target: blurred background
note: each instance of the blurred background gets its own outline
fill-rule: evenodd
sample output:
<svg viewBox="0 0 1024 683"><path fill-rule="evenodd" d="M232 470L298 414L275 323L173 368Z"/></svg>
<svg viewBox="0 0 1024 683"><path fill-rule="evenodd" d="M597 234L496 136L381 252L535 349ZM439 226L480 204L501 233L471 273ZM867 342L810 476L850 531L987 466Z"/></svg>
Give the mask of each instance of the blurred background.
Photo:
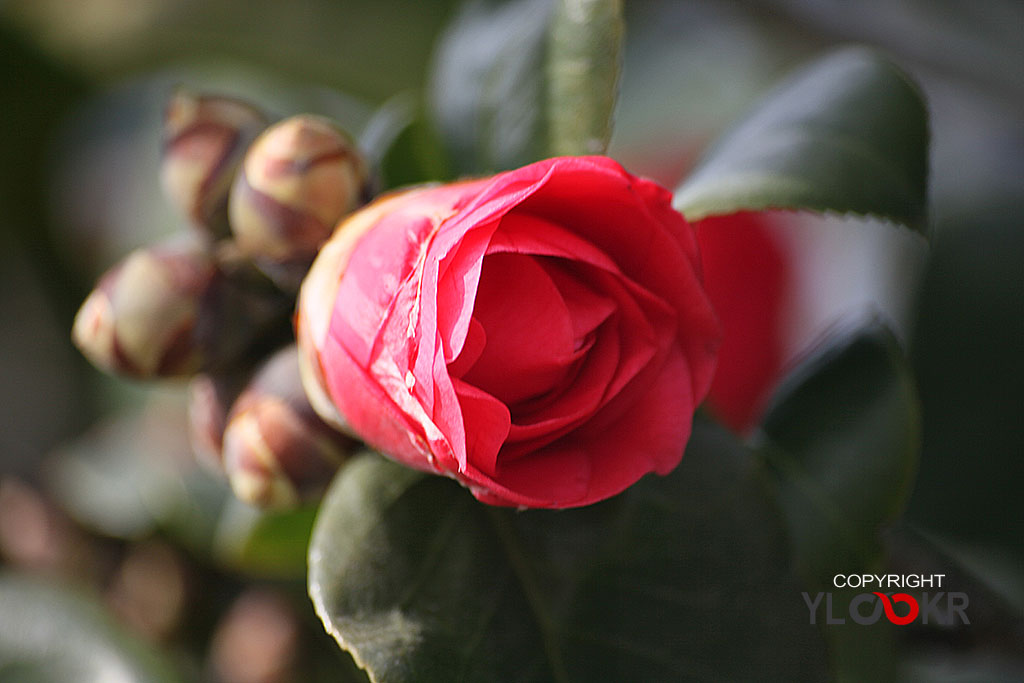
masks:
<svg viewBox="0 0 1024 683"><path fill-rule="evenodd" d="M302 583L302 544L312 512L293 513L268 532L252 512L229 499L222 483L195 467L185 435L184 386L152 387L108 378L89 366L69 343L72 317L98 275L129 250L181 228L181 219L161 198L157 170L162 109L175 84L246 97L281 116L306 111L333 116L366 140L381 104L423 99L436 42L460 3L387 0L8 0L0 4L0 563L9 568L86 587L141 640L156 643L197 676L210 680L279 681L337 677L339 654L309 611ZM902 673L916 680L1020 680L1024 675L1024 496L1024 431L1019 427L1024 400L1024 5L1019 0L648 0L627 3L626 57L611 153L633 172L648 174L673 187L719 134L793 67L835 46L852 42L879 46L921 83L931 113L930 242L865 221L795 218L778 227L813 294L792 302L788 349L794 354L841 312L877 311L892 322L912 359L923 405L924 434L918 481L902 524L893 530L894 566L912 573L942 567L971 585L973 628L908 632ZM261 544L245 545L248 534L260 535Z"/></svg>

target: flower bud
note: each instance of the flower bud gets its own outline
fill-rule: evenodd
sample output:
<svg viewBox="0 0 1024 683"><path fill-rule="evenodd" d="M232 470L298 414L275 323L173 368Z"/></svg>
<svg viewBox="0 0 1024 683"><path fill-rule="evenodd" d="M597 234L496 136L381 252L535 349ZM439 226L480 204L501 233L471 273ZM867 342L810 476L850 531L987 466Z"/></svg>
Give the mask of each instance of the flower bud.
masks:
<svg viewBox="0 0 1024 683"><path fill-rule="evenodd" d="M219 269L213 256L202 245L192 241L175 241L135 251L105 274L83 304L75 319L72 334L75 344L96 366L106 371L142 378L160 376L184 376L203 370L225 368L236 362L251 345L271 330L286 323L291 305L286 298L275 299L249 286L242 276Z"/></svg>
<svg viewBox="0 0 1024 683"><path fill-rule="evenodd" d="M290 345L275 353L258 371L253 380L241 394L232 408L223 437L223 460L234 492L241 500L258 506L282 508L291 507L322 492L339 466L345 461L353 448L354 442L329 426L318 417L305 397L300 380L296 346Z"/></svg>
<svg viewBox="0 0 1024 683"><path fill-rule="evenodd" d="M246 102L222 96L201 96L180 89L172 97L165 112L161 169L162 186L168 199L183 212L195 226L218 238L228 236L227 206L229 189L245 151L254 138L268 125L267 117Z"/></svg>
<svg viewBox="0 0 1024 683"><path fill-rule="evenodd" d="M201 299L217 277L217 269L211 255L193 242L137 250L107 272L84 302L75 319L72 334L75 344L97 366L106 371L140 377L160 375L185 375L198 371L202 364L200 352L192 340Z"/></svg>
<svg viewBox="0 0 1024 683"><path fill-rule="evenodd" d="M241 250L259 262L284 263L298 261L308 263L342 217L362 203L368 177L367 164L348 136L327 119L309 115L298 115L280 122L266 130L250 147L231 191L229 210L231 228Z"/></svg>

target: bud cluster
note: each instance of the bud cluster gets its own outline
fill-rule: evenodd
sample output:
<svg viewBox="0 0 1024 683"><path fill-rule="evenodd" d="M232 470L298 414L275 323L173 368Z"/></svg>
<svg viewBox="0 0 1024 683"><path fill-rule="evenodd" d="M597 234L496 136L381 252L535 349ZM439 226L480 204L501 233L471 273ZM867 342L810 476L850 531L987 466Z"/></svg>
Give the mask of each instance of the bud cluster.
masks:
<svg viewBox="0 0 1024 683"><path fill-rule="evenodd" d="M350 137L332 121L315 115L298 115L276 122L248 102L218 95L201 95L182 90L173 94L165 111L160 177L165 196L192 227L167 241L136 250L102 276L77 313L72 332L73 341L92 363L104 371L141 379L191 377L190 396L191 439L198 459L225 472L238 497L257 505L286 507L318 494L355 444L316 416L303 391L290 322L298 287L318 250L340 220L368 199L370 169Z"/></svg>

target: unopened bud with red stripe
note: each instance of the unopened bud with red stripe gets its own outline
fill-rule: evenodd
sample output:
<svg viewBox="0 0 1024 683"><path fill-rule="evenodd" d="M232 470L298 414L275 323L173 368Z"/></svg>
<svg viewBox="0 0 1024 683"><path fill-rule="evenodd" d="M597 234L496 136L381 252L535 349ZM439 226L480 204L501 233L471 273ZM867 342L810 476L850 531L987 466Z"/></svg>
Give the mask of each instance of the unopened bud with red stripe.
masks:
<svg viewBox="0 0 1024 683"><path fill-rule="evenodd" d="M161 166L161 178L166 197L197 227L217 238L228 236L227 205L230 188L246 149L269 122L261 111L241 100L216 95L199 95L180 89L171 98L165 112Z"/></svg>
<svg viewBox="0 0 1024 683"><path fill-rule="evenodd" d="M229 211L231 229L241 250L258 262L284 263L311 260L341 218L363 203L368 179L368 166L348 135L328 119L310 115L299 115L281 121L264 131L249 149L231 192Z"/></svg>
<svg viewBox="0 0 1024 683"><path fill-rule="evenodd" d="M211 255L199 243L189 241L136 250L104 274L97 286L84 302L75 319L72 334L75 344L92 363L105 371L138 377L187 375L198 371L202 365L202 355L193 338L202 298L218 276L216 265Z"/></svg>
<svg viewBox="0 0 1024 683"><path fill-rule="evenodd" d="M296 346L290 345L277 352L266 361L232 407L223 436L223 462L234 492L243 501L263 507L286 508L320 495L335 472L353 450L354 442L322 421L309 404L301 384Z"/></svg>
<svg viewBox="0 0 1024 683"><path fill-rule="evenodd" d="M177 239L133 252L103 275L96 287L85 300L74 321L72 338L83 354L98 367L109 372L142 378L192 375L198 371L229 368L239 360L251 345L276 329L287 325L291 302L280 294L263 292L250 286L244 275L223 270L205 245L198 240Z"/></svg>

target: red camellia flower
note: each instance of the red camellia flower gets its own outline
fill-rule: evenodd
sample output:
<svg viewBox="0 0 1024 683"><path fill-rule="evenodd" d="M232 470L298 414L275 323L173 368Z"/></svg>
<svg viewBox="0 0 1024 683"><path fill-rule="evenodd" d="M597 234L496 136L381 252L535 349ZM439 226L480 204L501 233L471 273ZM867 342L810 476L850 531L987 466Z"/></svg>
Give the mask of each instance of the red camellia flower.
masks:
<svg viewBox="0 0 1024 683"><path fill-rule="evenodd" d="M720 328L703 286L695 231L670 205L671 193L650 181L632 176L605 157L554 158L486 179L412 189L380 199L344 221L321 251L302 287L296 322L306 389L320 414L392 458L415 468L454 477L487 504L561 508L590 504L620 492L650 471L665 475L679 463L689 437L694 409L707 393L715 367Z"/></svg>
<svg viewBox="0 0 1024 683"><path fill-rule="evenodd" d="M772 221L763 213L739 212L735 214L706 218L696 225L707 292L721 323L723 334L717 370L708 395L708 405L723 422L738 432L749 432L758 420L772 391L783 373L787 351L784 339L787 307L791 306L794 264L773 228Z"/></svg>

